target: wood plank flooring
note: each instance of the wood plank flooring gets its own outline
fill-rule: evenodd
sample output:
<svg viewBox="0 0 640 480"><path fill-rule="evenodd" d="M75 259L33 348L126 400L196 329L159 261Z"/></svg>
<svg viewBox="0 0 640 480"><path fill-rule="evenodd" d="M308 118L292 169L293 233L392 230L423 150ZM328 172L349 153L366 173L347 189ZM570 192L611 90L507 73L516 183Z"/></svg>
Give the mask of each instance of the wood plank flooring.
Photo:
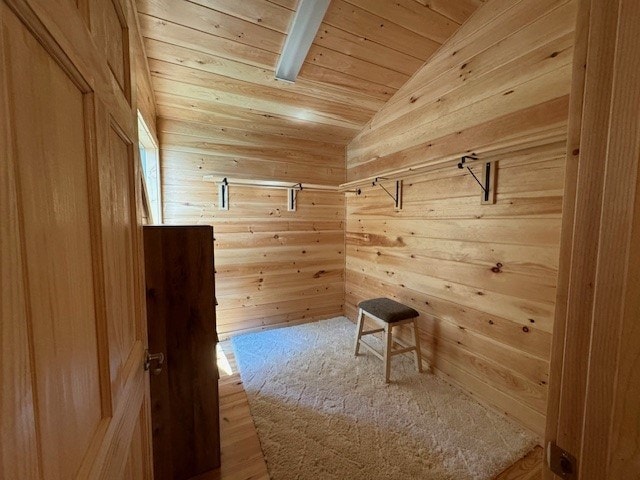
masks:
<svg viewBox="0 0 640 480"><path fill-rule="evenodd" d="M257 433L252 419L246 394L239 374L235 357L229 341L219 343L218 352L220 410L222 467L214 472L193 478L192 480L270 480ZM543 449L537 446L532 452L497 476L495 480L536 480L541 479L543 455Z"/></svg>
<svg viewBox="0 0 640 480"><path fill-rule="evenodd" d="M221 443L221 468L213 472L192 478L191 480L270 480L257 434L250 411L247 398L229 342L222 342L218 348L219 384Z"/></svg>

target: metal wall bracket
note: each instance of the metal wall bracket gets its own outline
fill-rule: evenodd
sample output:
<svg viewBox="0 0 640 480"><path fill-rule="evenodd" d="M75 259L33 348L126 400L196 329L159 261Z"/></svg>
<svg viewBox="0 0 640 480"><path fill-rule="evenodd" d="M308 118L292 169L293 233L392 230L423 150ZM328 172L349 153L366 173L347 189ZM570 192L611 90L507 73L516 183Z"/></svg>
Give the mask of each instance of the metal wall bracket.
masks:
<svg viewBox="0 0 640 480"><path fill-rule="evenodd" d="M228 178L224 178L218 187L218 198L219 210L229 210L229 185L227 179Z"/></svg>
<svg viewBox="0 0 640 480"><path fill-rule="evenodd" d="M485 161L482 165L482 180L478 178L471 168L466 163L467 160L478 160L478 156L474 155L466 155L462 157L460 162L457 165L459 169L466 168L480 186L482 190L481 204L495 204L495 188L497 165L497 161Z"/></svg>
<svg viewBox="0 0 640 480"><path fill-rule="evenodd" d="M577 459L572 455L558 446L553 442L549 442L547 446L547 465L552 472L561 478L567 480L573 480L578 478L577 469L578 471L578 466Z"/></svg>
<svg viewBox="0 0 640 480"><path fill-rule="evenodd" d="M297 207L297 193L303 189L302 185L303 184L299 183L287 189L287 211L296 211Z"/></svg>
<svg viewBox="0 0 640 480"><path fill-rule="evenodd" d="M394 200L394 208L398 211L402 209L402 180L396 180L395 193L394 195L386 189L379 181L387 179L383 177L376 177L372 183L372 187L378 185Z"/></svg>

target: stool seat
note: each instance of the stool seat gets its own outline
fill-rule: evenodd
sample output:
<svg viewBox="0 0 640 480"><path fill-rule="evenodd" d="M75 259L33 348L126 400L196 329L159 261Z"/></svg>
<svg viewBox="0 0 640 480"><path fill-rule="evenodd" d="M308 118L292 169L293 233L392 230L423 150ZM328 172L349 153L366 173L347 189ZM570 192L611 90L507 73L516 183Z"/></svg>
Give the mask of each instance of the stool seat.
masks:
<svg viewBox="0 0 640 480"><path fill-rule="evenodd" d="M376 298L363 301L358 304L358 307L370 314L388 323L392 323L419 316L419 312L412 308L391 299L382 297L384 298Z"/></svg>
<svg viewBox="0 0 640 480"><path fill-rule="evenodd" d="M422 363L417 322L419 315L417 310L388 298L375 298L359 302L358 307L357 331L355 343L355 356L358 357L360 346L364 347L384 362L385 372L385 382L390 382L391 364L391 357L397 355L414 351L416 365L418 372L422 372ZM398 338L394 338L392 334L393 328L398 326L413 324L414 345L408 345ZM384 345L382 354L361 338L364 336L374 334L384 332ZM380 327L364 331L364 319L365 315ZM405 348L394 349L394 343Z"/></svg>

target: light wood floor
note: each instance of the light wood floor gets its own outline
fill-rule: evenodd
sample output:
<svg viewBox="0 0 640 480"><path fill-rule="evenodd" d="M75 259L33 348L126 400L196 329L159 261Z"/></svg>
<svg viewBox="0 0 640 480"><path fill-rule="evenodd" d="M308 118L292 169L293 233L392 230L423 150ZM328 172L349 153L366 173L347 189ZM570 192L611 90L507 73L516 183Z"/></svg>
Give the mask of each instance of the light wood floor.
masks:
<svg viewBox="0 0 640 480"><path fill-rule="evenodd" d="M269 476L251 414L246 394L237 369L237 365L229 341L219 343L218 354L218 363L220 374L219 384L222 464L221 468L212 473L200 476L191 480L269 480ZM495 480L537 480L541 478L542 471L543 451L541 447L537 447L532 452L497 476Z"/></svg>
<svg viewBox="0 0 640 480"><path fill-rule="evenodd" d="M270 480L257 434L250 411L248 401L229 342L223 342L218 346L219 388L221 450L221 468L214 472L195 477L190 480Z"/></svg>

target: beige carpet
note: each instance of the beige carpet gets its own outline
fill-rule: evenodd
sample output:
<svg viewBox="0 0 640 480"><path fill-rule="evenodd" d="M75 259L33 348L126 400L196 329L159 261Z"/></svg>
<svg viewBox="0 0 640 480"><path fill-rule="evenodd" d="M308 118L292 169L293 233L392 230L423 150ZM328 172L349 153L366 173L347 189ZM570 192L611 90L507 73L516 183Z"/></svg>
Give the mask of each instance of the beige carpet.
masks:
<svg viewBox="0 0 640 480"><path fill-rule="evenodd" d="M535 439L512 423L481 405L458 389L430 373L417 374L412 359L404 355L393 358L392 384L384 384L381 361L369 353L363 353L356 359L351 352L356 327L345 317L325 321L235 337L232 342L270 474L273 480L298 479L302 480L451 479L490 479L530 451L536 444Z"/></svg>

